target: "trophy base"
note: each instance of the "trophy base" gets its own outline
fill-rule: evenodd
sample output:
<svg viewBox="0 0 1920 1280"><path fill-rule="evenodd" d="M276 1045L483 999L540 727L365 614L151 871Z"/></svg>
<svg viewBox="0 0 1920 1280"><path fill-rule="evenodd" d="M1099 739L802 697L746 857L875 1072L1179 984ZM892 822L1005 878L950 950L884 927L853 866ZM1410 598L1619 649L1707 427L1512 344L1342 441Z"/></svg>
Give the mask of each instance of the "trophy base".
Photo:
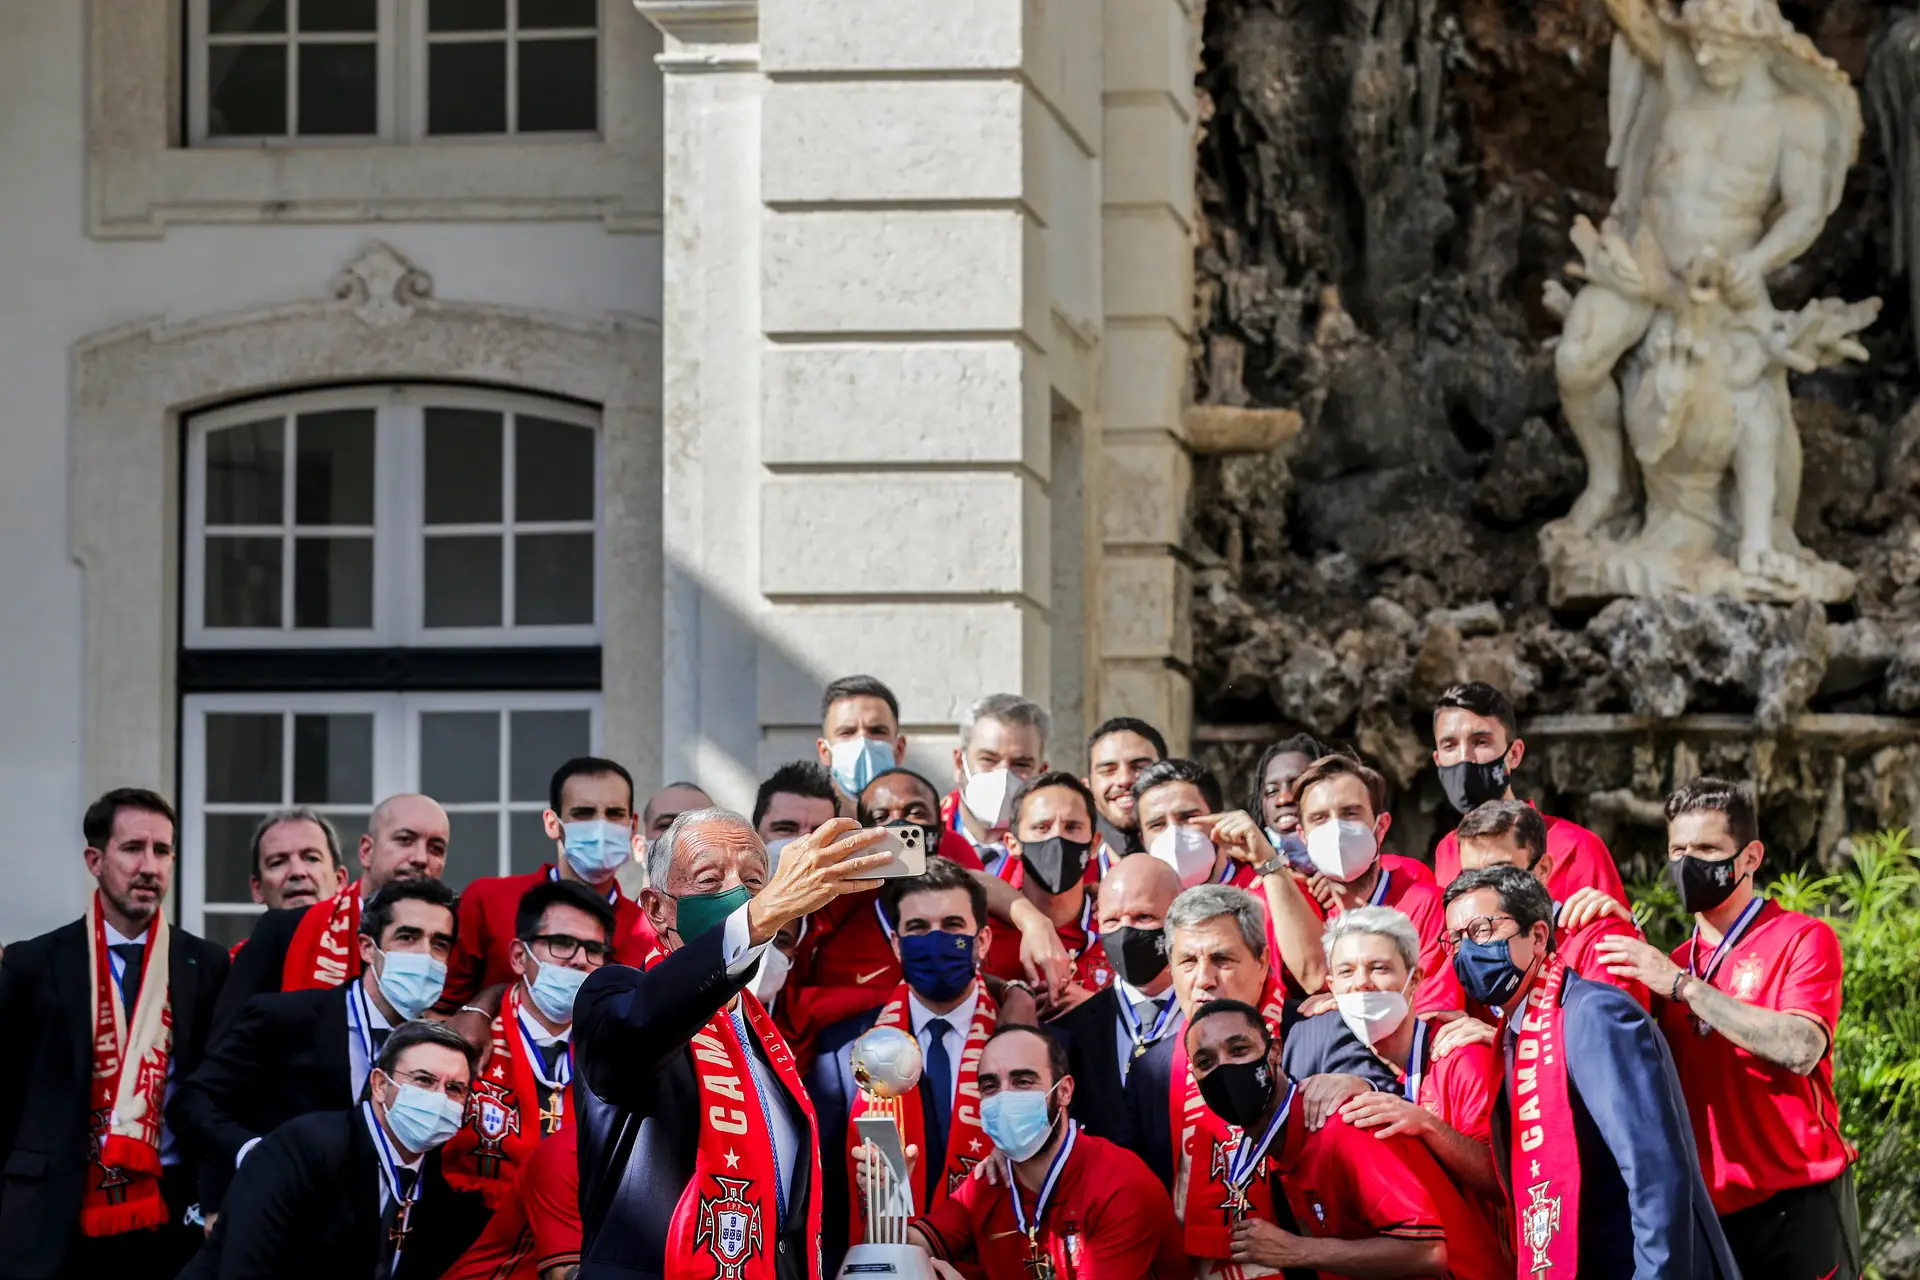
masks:
<svg viewBox="0 0 1920 1280"><path fill-rule="evenodd" d="M863 1277L873 1280L931 1280L932 1272L927 1254L917 1246L898 1244L861 1244L851 1247L838 1273L839 1280L851 1280Z"/></svg>

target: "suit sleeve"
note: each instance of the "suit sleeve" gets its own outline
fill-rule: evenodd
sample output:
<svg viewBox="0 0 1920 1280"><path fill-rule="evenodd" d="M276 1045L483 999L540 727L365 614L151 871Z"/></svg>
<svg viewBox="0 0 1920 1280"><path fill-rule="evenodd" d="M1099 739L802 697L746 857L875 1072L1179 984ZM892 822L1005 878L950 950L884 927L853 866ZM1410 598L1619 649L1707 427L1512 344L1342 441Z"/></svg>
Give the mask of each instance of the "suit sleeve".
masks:
<svg viewBox="0 0 1920 1280"><path fill-rule="evenodd" d="M265 912L250 935L247 943L231 961L214 1006L206 1043L209 1048L215 1047L253 996L279 992L282 988L283 970L291 938L303 911L282 909Z"/></svg>
<svg viewBox="0 0 1920 1280"><path fill-rule="evenodd" d="M1169 1113L1170 1059L1169 1039L1162 1041L1134 1064L1125 1083L1125 1104L1136 1145L1134 1149L1164 1188L1173 1187L1175 1161Z"/></svg>
<svg viewBox="0 0 1920 1280"><path fill-rule="evenodd" d="M1567 1065L1571 1081L1617 1164L1627 1188L1634 1239L1635 1280L1694 1274L1691 1256L1694 1164L1680 1156L1693 1150L1689 1119L1666 1041L1653 1020L1618 989L1590 983L1566 1007Z"/></svg>
<svg viewBox="0 0 1920 1280"><path fill-rule="evenodd" d="M301 1219L341 1191L334 1180L316 1177L321 1162L308 1148L316 1136L305 1128L280 1130L249 1158L248 1177L234 1182L217 1228L225 1236L220 1255L219 1280L275 1280L287 1272L292 1255L300 1248Z"/></svg>
<svg viewBox="0 0 1920 1280"><path fill-rule="evenodd" d="M473 998L481 988L490 944L485 906L485 890L463 894L459 903L457 938L448 962L448 973L436 1011L450 1015Z"/></svg>
<svg viewBox="0 0 1920 1280"><path fill-rule="evenodd" d="M272 1077L277 1059L271 1002L265 998L250 1000L198 1067L178 1087L165 1115L171 1130L193 1158L208 1168L202 1189L216 1192L216 1203L207 1208L218 1210L217 1194L228 1182L240 1148L260 1134L234 1116L235 1107Z"/></svg>
<svg viewBox="0 0 1920 1280"><path fill-rule="evenodd" d="M848 1185L848 1170L845 1156L850 1103L841 1074L843 1056L837 1051L816 1056L804 1083L815 1108L819 1137L822 1173L823 1246L828 1270L835 1271L848 1246L852 1191Z"/></svg>
<svg viewBox="0 0 1920 1280"><path fill-rule="evenodd" d="M49 1030L34 1009L36 976L44 982L44 967L38 974L28 971L36 950L17 944L0 957L0 1025L9 1029L9 1035L19 1037L18 1045L26 1046ZM26 1073L30 1056L22 1047L0 1055L0 1153L11 1152L14 1147L27 1089Z"/></svg>
<svg viewBox="0 0 1920 1280"><path fill-rule="evenodd" d="M1100 1212L1087 1223L1081 1246L1083 1252L1074 1280L1139 1280L1152 1275L1165 1238L1173 1227L1173 1210L1166 1191L1147 1178L1128 1178L1112 1188L1111 1195L1100 1202Z"/></svg>
<svg viewBox="0 0 1920 1280"><path fill-rule="evenodd" d="M611 964L591 973L576 997L573 1039L586 1085L598 1098L618 1106L640 1107L650 1095L657 1073L673 1056L685 1052L693 1036L741 990L751 970L738 981L728 977L724 954L724 928L716 926L686 943L646 971Z"/></svg>

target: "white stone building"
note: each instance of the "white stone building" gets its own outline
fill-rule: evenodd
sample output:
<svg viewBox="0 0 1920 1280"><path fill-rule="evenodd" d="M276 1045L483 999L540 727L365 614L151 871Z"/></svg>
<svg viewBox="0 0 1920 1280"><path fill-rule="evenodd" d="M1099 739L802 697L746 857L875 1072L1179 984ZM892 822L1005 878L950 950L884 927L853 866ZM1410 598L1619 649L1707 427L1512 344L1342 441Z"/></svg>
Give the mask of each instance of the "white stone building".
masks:
<svg viewBox="0 0 1920 1280"><path fill-rule="evenodd" d="M181 802L180 922L225 940L247 928L245 832L266 807L310 801L354 833L379 795L425 788L455 812L452 881L535 864L547 771L588 747L628 762L643 786L684 776L741 805L767 768L809 748L824 680L869 670L899 691L916 761L944 782L954 718L980 692L1023 690L1056 709L1056 763L1080 764L1084 728L1104 714L1137 713L1187 737L1187 572L1177 555L1189 470L1181 419L1191 268L1194 7L1180 0L445 0L17 0L0 43L0 766L0 940L37 932L78 914L86 887L77 819L88 798L113 785L153 785Z"/></svg>

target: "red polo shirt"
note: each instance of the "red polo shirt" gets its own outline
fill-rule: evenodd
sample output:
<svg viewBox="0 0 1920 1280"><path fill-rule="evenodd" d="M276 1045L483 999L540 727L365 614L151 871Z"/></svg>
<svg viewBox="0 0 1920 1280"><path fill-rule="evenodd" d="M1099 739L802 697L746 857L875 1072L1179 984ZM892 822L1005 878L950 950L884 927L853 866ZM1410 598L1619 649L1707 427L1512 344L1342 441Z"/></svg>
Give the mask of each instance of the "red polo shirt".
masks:
<svg viewBox="0 0 1920 1280"><path fill-rule="evenodd" d="M1748 1208L1780 1192L1829 1181L1839 1175L1857 1155L1841 1135L1833 1082L1831 1041L1842 1001L1842 956L1837 937L1826 923L1768 902L1711 977L1712 987L1758 1007L1803 1015L1820 1025L1828 1036L1828 1051L1812 1073L1803 1077L1740 1048L1717 1032L1701 1033L1685 1004L1661 1000L1660 1016L1683 1087L1705 1177L1716 1211L1723 1215ZM1695 957L1691 938L1671 958L1684 969ZM1702 967L1713 949L1703 948Z"/></svg>
<svg viewBox="0 0 1920 1280"><path fill-rule="evenodd" d="M582 1245L582 1225L578 1201L577 1126L570 1124L538 1144L516 1181L512 1194L492 1215L484 1231L444 1275L441 1280L536 1280L551 1268L578 1264Z"/></svg>
<svg viewBox="0 0 1920 1280"><path fill-rule="evenodd" d="M1423 862L1401 855L1389 853L1381 853L1380 860L1382 866L1392 870L1396 876L1401 876L1432 885L1437 884L1433 869Z"/></svg>
<svg viewBox="0 0 1920 1280"><path fill-rule="evenodd" d="M543 865L538 871L514 876L482 878L473 882L460 894L458 937L448 964L448 973L439 1009L457 1009L485 988L514 981L508 954L515 932L515 917L521 897L530 889L555 874L552 865ZM655 943L655 935L638 904L616 889L615 911L614 962L639 968Z"/></svg>
<svg viewBox="0 0 1920 1280"><path fill-rule="evenodd" d="M1447 1055L1432 1060L1422 1080L1417 1101L1420 1106L1465 1136L1483 1145L1491 1144L1491 1111L1496 1081L1493 1046L1483 1043L1469 1043L1457 1047Z"/></svg>
<svg viewBox="0 0 1920 1280"><path fill-rule="evenodd" d="M1173 1208L1165 1190L1137 1154L1079 1131L1039 1225L1038 1242L1050 1258L1056 1280L1183 1280L1191 1274ZM972 1177L930 1214L912 1221L944 1261L973 1264L989 1280L1030 1280L1028 1239L1019 1229L1004 1168L998 1186ZM1031 1214L1037 1195L1022 1187L1023 1203Z"/></svg>
<svg viewBox="0 0 1920 1280"><path fill-rule="evenodd" d="M1603 841L1591 831L1572 822L1543 814L1548 855L1553 859L1554 869L1547 886L1554 901L1564 901L1580 888L1593 886L1622 904L1628 899L1614 860ZM1435 847L1433 873L1438 885L1444 888L1460 874L1460 863L1457 834L1450 830Z"/></svg>

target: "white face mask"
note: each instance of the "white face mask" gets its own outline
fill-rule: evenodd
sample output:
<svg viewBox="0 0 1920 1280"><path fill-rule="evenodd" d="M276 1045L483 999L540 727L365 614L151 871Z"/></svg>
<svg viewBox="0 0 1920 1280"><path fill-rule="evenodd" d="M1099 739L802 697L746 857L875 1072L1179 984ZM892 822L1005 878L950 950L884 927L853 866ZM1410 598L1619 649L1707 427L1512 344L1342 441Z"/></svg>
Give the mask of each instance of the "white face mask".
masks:
<svg viewBox="0 0 1920 1280"><path fill-rule="evenodd" d="M1013 790L1010 770L1005 766L976 774L968 772L962 795L965 806L974 818L991 829L1005 828L1008 824L1008 809Z"/></svg>
<svg viewBox="0 0 1920 1280"><path fill-rule="evenodd" d="M1149 845L1147 853L1171 867L1179 875L1183 887L1190 888L1205 882L1212 872L1216 856L1215 845L1207 834L1194 825L1170 825L1159 833Z"/></svg>
<svg viewBox="0 0 1920 1280"><path fill-rule="evenodd" d="M1320 824L1307 834L1307 848L1310 861L1320 873L1342 883L1349 883L1363 875L1373 863L1378 852L1378 845L1371 826L1347 820L1337 820Z"/></svg>
<svg viewBox="0 0 1920 1280"><path fill-rule="evenodd" d="M746 987L762 1005L769 1005L783 987L789 974L791 961L777 946L769 946L762 954L758 968Z"/></svg>
<svg viewBox="0 0 1920 1280"><path fill-rule="evenodd" d="M1376 1044L1393 1034L1404 1022L1411 1010L1404 991L1362 990L1336 996L1336 1003L1343 1021L1356 1037L1369 1046Z"/></svg>

